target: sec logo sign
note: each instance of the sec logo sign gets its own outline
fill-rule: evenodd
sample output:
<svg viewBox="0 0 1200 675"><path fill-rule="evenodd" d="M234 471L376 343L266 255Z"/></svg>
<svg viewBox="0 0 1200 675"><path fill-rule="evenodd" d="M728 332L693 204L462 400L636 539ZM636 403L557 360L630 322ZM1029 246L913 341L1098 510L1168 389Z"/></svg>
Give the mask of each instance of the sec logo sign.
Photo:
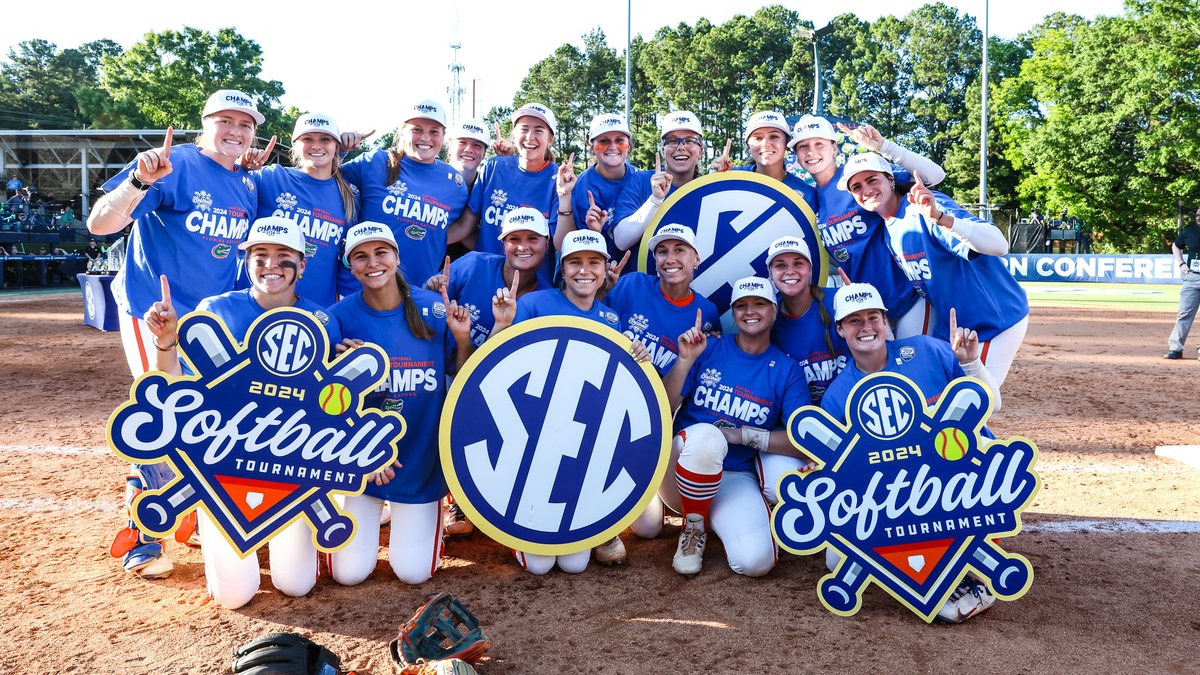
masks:
<svg viewBox="0 0 1200 675"><path fill-rule="evenodd" d="M639 270L652 274L656 271L652 252L647 244L659 228L669 225L682 225L695 230L697 248L701 261L695 272L692 289L711 300L724 315L729 309L733 282L750 275L767 278L766 253L771 243L782 236L792 236L802 239L808 246L814 284L825 285L829 265L827 255L819 239L812 210L797 193L779 181L747 171L732 171L707 175L692 181L672 194L659 209L643 235Z"/></svg>
<svg viewBox="0 0 1200 675"><path fill-rule="evenodd" d="M651 364L637 364L629 353L629 341L617 332L585 319L556 316L525 321L486 343L471 359L452 385L439 429L442 467L453 495L474 522L497 542L522 551L548 555L570 554L603 543L629 525L654 497L669 460L671 431L666 394Z"/></svg>

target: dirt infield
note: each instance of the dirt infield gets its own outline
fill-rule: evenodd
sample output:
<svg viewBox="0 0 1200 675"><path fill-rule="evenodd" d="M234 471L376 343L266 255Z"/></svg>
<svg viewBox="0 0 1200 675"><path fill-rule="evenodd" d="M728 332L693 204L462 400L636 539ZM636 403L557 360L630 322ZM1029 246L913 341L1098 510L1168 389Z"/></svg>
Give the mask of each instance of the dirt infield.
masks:
<svg viewBox="0 0 1200 675"><path fill-rule="evenodd" d="M0 410L0 526L4 531L0 583L0 671L19 673L227 673L233 647L261 633L291 629L323 643L361 673L391 673L386 644L426 594L443 589L457 594L479 615L495 645L480 673L861 671L869 668L900 672L1200 672L1200 472L1152 454L1156 445L1200 443L1197 419L1200 361L1160 361L1173 316L1165 313L1036 308L1026 342L1004 390L1005 409L991 426L1002 437L1023 434L1040 445L1043 488L1025 518L1026 532L1005 544L1032 560L1036 581L1026 596L959 626L927 625L878 589L867 590L861 613L847 619L830 614L817 601L816 584L825 571L822 561L785 555L765 579L743 579L727 569L719 542L711 541L703 574L689 581L670 570L679 519L657 540L641 541L627 531L628 566L535 577L520 570L509 551L481 536L449 542L443 567L429 583L413 588L396 581L383 557L369 581L349 589L323 577L309 598L292 599L274 590L265 576L260 594L241 611L223 610L206 598L200 553L172 544L177 573L165 581L145 582L123 574L107 550L121 516L123 463L104 449L104 423L130 387L117 336L81 326L82 303L77 294L0 299L0 378L9 397Z"/></svg>

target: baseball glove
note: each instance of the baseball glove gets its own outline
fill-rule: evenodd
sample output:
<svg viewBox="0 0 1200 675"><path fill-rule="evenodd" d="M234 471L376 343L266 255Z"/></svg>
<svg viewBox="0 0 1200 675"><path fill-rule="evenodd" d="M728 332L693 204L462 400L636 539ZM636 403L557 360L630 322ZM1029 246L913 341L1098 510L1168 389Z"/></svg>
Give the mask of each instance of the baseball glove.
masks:
<svg viewBox="0 0 1200 675"><path fill-rule="evenodd" d="M340 658L322 646L300 635L293 633L270 633L251 640L234 650L233 672L242 675L339 675Z"/></svg>
<svg viewBox="0 0 1200 675"><path fill-rule="evenodd" d="M403 674L405 667L446 659L460 659L470 664L477 662L491 646L479 625L479 621L469 609L453 595L443 592L430 596L413 617L400 627L398 638L389 643L393 662Z"/></svg>

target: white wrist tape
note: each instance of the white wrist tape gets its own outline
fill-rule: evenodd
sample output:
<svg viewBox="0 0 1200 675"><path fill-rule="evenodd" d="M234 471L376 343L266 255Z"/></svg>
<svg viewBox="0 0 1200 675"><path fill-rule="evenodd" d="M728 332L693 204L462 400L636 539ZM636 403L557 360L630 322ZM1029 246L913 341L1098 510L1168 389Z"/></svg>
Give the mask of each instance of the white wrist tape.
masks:
<svg viewBox="0 0 1200 675"><path fill-rule="evenodd" d="M770 439L770 431L763 429L751 427L740 427L741 443L746 446L759 451L767 449Z"/></svg>

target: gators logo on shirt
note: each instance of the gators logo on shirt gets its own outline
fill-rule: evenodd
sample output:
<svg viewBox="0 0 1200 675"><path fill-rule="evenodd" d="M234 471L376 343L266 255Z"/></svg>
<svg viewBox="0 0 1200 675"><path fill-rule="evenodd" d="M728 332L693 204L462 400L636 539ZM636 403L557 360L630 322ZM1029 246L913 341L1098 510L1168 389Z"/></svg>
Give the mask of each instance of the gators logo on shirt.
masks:
<svg viewBox="0 0 1200 675"><path fill-rule="evenodd" d="M405 229L405 235L411 239L420 241L424 239L427 233L425 229L416 225L412 225Z"/></svg>
<svg viewBox="0 0 1200 675"><path fill-rule="evenodd" d="M317 246L310 242L306 242L305 247L305 257L310 258L317 253Z"/></svg>
<svg viewBox="0 0 1200 675"><path fill-rule="evenodd" d="M224 259L228 257L231 251L231 245L222 243L214 246L211 251L212 256L217 259Z"/></svg>

